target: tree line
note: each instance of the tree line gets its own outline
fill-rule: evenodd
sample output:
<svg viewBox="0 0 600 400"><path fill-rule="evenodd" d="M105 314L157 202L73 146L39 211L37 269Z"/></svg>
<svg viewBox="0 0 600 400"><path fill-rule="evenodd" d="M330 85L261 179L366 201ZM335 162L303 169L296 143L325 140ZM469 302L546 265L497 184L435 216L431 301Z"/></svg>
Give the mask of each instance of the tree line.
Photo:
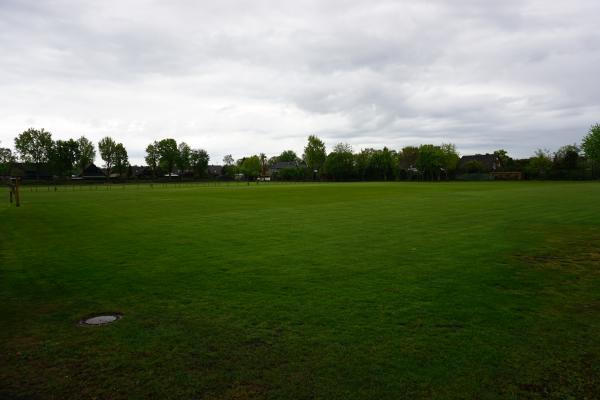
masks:
<svg viewBox="0 0 600 400"><path fill-rule="evenodd" d="M407 146L398 151L385 147L381 149L366 148L356 152L347 143L338 143L328 152L323 141L315 135L310 135L302 155L287 149L277 156L269 158L263 153L235 159L230 155L225 156L218 175L224 179L239 179L254 180L266 177L283 180L300 180L321 179L337 181L352 180L384 180L411 179L433 180L452 179L461 174L478 174L490 172L481 162L474 160L461 164L459 155L454 144ZM15 152L8 148L0 147L0 175L8 175L16 162L21 162L34 168L37 174L43 169L50 170L55 177L64 178L81 173L96 159L96 148L92 142L82 135L79 139L53 140L51 132L30 128L18 135L14 141ZM594 124L580 144L564 145L554 153L539 148L532 157L520 160L511 158L506 150L500 149L493 152L495 171L518 171L530 178L580 179L584 177L597 177L600 160L600 124ZM172 137L148 143L145 159L147 174L152 178L173 176L179 174L201 179L207 177L210 157L207 151L200 148L194 149L184 142L177 143ZM107 177L127 178L132 176L128 155L124 145L109 137L105 137L96 144Z"/></svg>

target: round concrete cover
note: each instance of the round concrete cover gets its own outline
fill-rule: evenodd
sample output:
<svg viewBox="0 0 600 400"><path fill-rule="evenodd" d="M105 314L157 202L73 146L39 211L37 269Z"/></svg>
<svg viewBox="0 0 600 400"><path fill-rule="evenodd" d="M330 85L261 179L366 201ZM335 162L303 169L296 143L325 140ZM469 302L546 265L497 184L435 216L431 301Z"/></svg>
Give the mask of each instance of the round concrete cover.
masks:
<svg viewBox="0 0 600 400"><path fill-rule="evenodd" d="M84 324L89 325L100 325L107 324L111 323L115 321L120 318L116 315L100 315L102 316L98 316L90 318L89 318L83 321Z"/></svg>

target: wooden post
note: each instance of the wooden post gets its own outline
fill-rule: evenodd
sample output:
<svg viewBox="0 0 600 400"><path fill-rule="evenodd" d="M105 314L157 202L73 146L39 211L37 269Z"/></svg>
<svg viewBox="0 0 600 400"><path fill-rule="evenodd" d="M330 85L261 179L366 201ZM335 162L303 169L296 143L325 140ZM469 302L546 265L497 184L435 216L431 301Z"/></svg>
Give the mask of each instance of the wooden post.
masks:
<svg viewBox="0 0 600 400"><path fill-rule="evenodd" d="M20 207L20 203L19 184L19 178L16 178L15 183L14 189L15 191L15 196L16 206L19 207Z"/></svg>

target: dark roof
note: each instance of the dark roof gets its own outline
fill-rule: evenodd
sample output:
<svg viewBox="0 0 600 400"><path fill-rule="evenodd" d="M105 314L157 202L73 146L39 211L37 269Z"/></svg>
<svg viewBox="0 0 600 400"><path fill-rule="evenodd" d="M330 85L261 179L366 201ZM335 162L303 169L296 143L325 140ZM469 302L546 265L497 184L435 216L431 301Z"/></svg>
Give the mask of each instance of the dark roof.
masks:
<svg viewBox="0 0 600 400"><path fill-rule="evenodd" d="M276 162L270 169L273 171L290 168L296 168L301 167L299 163L295 161L279 161L281 162Z"/></svg>
<svg viewBox="0 0 600 400"><path fill-rule="evenodd" d="M23 179L49 179L53 177L52 173L48 169L48 165L41 165L38 171L34 165L27 163L12 163L11 174L13 175L22 176Z"/></svg>
<svg viewBox="0 0 600 400"><path fill-rule="evenodd" d="M223 166L217 165L210 165L207 167L208 173L208 174L218 176L222 175L223 171Z"/></svg>
<svg viewBox="0 0 600 400"><path fill-rule="evenodd" d="M142 173L148 167L144 166L134 165L130 165L129 167L134 175L137 175Z"/></svg>
<svg viewBox="0 0 600 400"><path fill-rule="evenodd" d="M85 168L84 169L80 175L81 177L86 178L101 178L106 177L105 173L98 167L95 164L91 163Z"/></svg>
<svg viewBox="0 0 600 400"><path fill-rule="evenodd" d="M134 166L133 173L134 175L138 177L142 177L146 178L151 177L154 175L158 177L163 175L163 170L159 167L157 167L153 174L153 172L151 168L147 166Z"/></svg>
<svg viewBox="0 0 600 400"><path fill-rule="evenodd" d="M459 162L459 168L464 168L467 163L475 161L480 163L486 170L493 171L497 169L500 165L500 160L498 156L494 154L477 154L475 155L462 156Z"/></svg>

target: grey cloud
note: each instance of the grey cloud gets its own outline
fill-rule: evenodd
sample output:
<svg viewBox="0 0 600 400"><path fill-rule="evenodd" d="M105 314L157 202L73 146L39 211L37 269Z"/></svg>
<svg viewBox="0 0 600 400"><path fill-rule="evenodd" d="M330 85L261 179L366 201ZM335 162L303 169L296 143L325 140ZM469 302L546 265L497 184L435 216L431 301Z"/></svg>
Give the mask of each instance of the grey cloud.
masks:
<svg viewBox="0 0 600 400"><path fill-rule="evenodd" d="M0 69L0 140L7 144L31 120L67 135L79 129L95 135L128 133L125 142L137 146L166 134L199 144L210 143L218 154L275 151L283 144L301 150L307 133L317 133L331 141L349 141L355 146L401 145L429 141L453 141L464 151L503 147L522 157L541 145L553 148L579 140L600 113L600 102L596 93L600 78L595 71L600 60L600 37L590 16L600 13L600 4L587 0L548 2L539 0L491 2L472 0L444 1L295 1L146 2L10 1L0 2Z"/></svg>

